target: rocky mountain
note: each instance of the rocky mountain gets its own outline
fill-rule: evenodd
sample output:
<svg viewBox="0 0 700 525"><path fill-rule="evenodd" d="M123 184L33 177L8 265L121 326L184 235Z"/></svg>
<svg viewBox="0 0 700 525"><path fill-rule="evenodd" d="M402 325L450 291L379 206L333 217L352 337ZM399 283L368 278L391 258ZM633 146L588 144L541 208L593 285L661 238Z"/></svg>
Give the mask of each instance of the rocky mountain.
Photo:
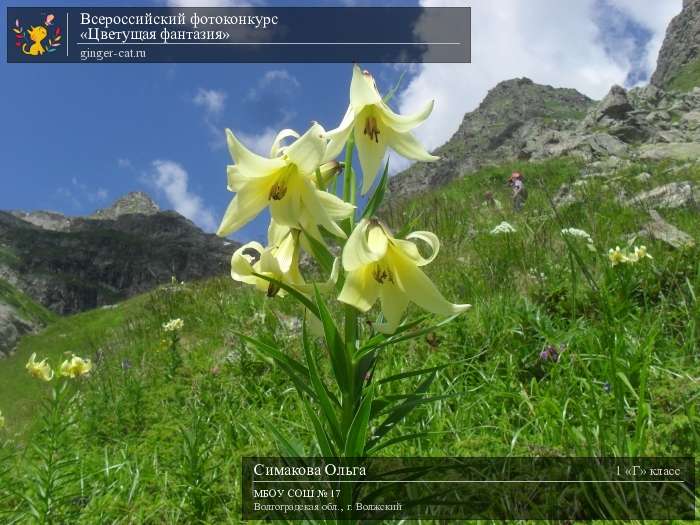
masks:
<svg viewBox="0 0 700 525"><path fill-rule="evenodd" d="M69 217L53 212L0 212L0 279L55 313L68 314L115 303L128 297L148 290L161 283L169 282L172 277L185 281L225 273L235 247L233 243L203 232L189 220L174 211L161 211L145 193L131 193L118 200L111 206L88 217Z"/></svg>
<svg viewBox="0 0 700 525"><path fill-rule="evenodd" d="M651 79L651 83L658 87L666 89L688 89L700 79L700 0L684 0L682 12L671 21L658 58L657 68Z"/></svg>
<svg viewBox="0 0 700 525"><path fill-rule="evenodd" d="M458 130L449 141L434 152L441 160L434 163L417 163L401 174L390 179L390 190L393 198L399 198L437 186L441 185L475 170L486 164L502 162L507 159L518 158L527 139L552 130L564 131L573 129L595 102L573 89L556 88L537 84L525 77L502 82L492 89L478 108L474 111L466 114Z"/></svg>
<svg viewBox="0 0 700 525"><path fill-rule="evenodd" d="M578 157L604 170L638 159L658 160L666 158L694 161L700 157L700 0L686 0L682 12L670 24L651 85L627 91L619 86L613 86L605 98L597 103L574 90L539 85L526 78L503 81L490 91L476 110L466 114L460 127L450 140L434 152L442 158L434 163L418 163L391 179L389 186L393 200L398 200L469 174L482 166L520 159L537 160L560 156Z"/></svg>

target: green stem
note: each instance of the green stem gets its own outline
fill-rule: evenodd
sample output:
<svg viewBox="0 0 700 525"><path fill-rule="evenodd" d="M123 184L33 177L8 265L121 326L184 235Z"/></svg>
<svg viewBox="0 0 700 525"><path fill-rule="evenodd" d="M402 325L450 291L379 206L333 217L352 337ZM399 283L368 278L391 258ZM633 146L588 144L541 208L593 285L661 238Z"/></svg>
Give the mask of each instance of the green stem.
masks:
<svg viewBox="0 0 700 525"><path fill-rule="evenodd" d="M353 205L356 205L356 184L352 163L354 148L354 136L351 134L346 145L344 166L343 179L343 200ZM354 225L354 215L345 222L349 223L349 230L351 230Z"/></svg>
<svg viewBox="0 0 700 525"><path fill-rule="evenodd" d="M572 320L576 321L576 302L577 286L576 271L573 256L570 250L569 253L569 257L570 267L572 286Z"/></svg>

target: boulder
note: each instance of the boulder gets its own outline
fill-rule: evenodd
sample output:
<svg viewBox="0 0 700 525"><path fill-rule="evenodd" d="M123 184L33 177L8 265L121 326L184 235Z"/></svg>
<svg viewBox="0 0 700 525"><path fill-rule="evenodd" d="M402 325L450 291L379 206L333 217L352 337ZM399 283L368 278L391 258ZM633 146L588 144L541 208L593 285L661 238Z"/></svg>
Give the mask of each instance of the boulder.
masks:
<svg viewBox="0 0 700 525"><path fill-rule="evenodd" d="M16 344L20 337L25 334L34 331L37 327L33 322L26 319L12 306L4 303L0 303L0 358L5 357L13 352Z"/></svg>
<svg viewBox="0 0 700 525"><path fill-rule="evenodd" d="M700 160L700 143L695 142L685 143L679 143L654 144L647 144L640 147L638 155L641 160L660 160L664 159L681 160Z"/></svg>
<svg viewBox="0 0 700 525"><path fill-rule="evenodd" d="M633 108L628 99L626 90L618 85L613 85L606 97L602 100L596 109L600 119L602 117L608 117L617 120L623 120Z"/></svg>
<svg viewBox="0 0 700 525"><path fill-rule="evenodd" d="M691 247L695 245L695 240L688 234L677 228L664 220L656 210L650 210L649 212L652 220L648 223L644 225L642 229L635 236L647 237L664 242L675 248Z"/></svg>
<svg viewBox="0 0 700 525"><path fill-rule="evenodd" d="M623 203L628 206L640 206L649 209L671 209L698 204L698 198L697 191L691 182L687 181L681 182L673 182L642 192Z"/></svg>

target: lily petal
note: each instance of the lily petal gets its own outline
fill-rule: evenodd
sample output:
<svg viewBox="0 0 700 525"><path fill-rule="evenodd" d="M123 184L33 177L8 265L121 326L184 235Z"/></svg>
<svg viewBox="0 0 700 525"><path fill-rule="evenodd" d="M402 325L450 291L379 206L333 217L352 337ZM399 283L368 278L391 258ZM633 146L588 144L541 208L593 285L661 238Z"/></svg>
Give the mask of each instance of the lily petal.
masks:
<svg viewBox="0 0 700 525"><path fill-rule="evenodd" d="M351 217L356 207L344 201L335 195L325 191L316 190L316 195L320 201L323 207L331 218L335 220L343 219Z"/></svg>
<svg viewBox="0 0 700 525"><path fill-rule="evenodd" d="M380 295L382 310L386 323L376 325L375 328L382 333L390 334L395 332L402 319L409 302L408 296L400 289L396 286L390 283L386 283L381 286Z"/></svg>
<svg viewBox="0 0 700 525"><path fill-rule="evenodd" d="M377 300L379 293L379 285L372 275L371 266L366 266L350 272L346 275L346 279L340 294L337 299L342 302L353 306L364 312L368 311Z"/></svg>
<svg viewBox="0 0 700 525"><path fill-rule="evenodd" d="M289 146L285 148L284 153L288 160L296 166L300 173L306 175L313 174L320 165L326 152L327 141L325 137L326 133L322 126L318 123L314 123L307 132L295 141Z"/></svg>
<svg viewBox="0 0 700 525"><path fill-rule="evenodd" d="M335 159L341 152L347 141L352 130L355 117L355 112L351 105L349 106L341 122L337 128L327 132L326 136L329 140L324 157L324 161L329 161Z"/></svg>
<svg viewBox="0 0 700 525"><path fill-rule="evenodd" d="M350 89L350 104L355 110L356 114L360 112L364 106L379 104L382 100L381 96L378 91L373 76L368 72L363 72L356 63L353 68L353 74Z"/></svg>
<svg viewBox="0 0 700 525"><path fill-rule="evenodd" d="M440 246L440 242L438 238L434 233L427 231L417 231L411 233L406 236L406 241L409 241L408 244L412 245L412 249L405 250L416 262L417 266L423 266L428 264L433 261L439 252ZM429 245L431 249L431 255L427 258L422 257L415 244L410 242L410 239L420 239ZM416 250L412 254L408 250ZM405 242L402 247L406 246Z"/></svg>
<svg viewBox="0 0 700 525"><path fill-rule="evenodd" d="M258 278L252 275L253 271L253 263L255 258L250 252L258 253L258 259L265 249L258 243L253 241L242 246L234 252L231 262L231 275L234 280L250 284L256 284Z"/></svg>
<svg viewBox="0 0 700 525"><path fill-rule="evenodd" d="M387 139L391 147L399 154L409 159L429 162L438 160L439 157L431 155L410 132L400 133L396 132L388 127L385 131L388 136Z"/></svg>
<svg viewBox="0 0 700 525"><path fill-rule="evenodd" d="M418 268L414 262L403 254L392 251L390 255L396 285L407 295L410 300L422 308L432 313L445 316L453 315L467 310L472 305L464 304L455 304L448 302L437 289L431 280Z"/></svg>
<svg viewBox="0 0 700 525"><path fill-rule="evenodd" d="M249 177L263 177L283 167L286 163L280 158L270 159L257 155L245 147L237 138L230 129L226 129L226 134L229 151L240 172Z"/></svg>
<svg viewBox="0 0 700 525"><path fill-rule="evenodd" d="M318 194L325 193L319 190L318 191L309 179L304 178L300 181L301 185L300 189L301 201L305 210L312 216L317 224L325 228L328 232L341 238L346 238L346 234L343 231L331 218L326 210L322 205Z"/></svg>
<svg viewBox="0 0 700 525"><path fill-rule="evenodd" d="M295 130L286 128L280 131L276 136L271 147L270 152L270 157L274 158L278 156L281 152L282 147L281 144L284 139L291 137L298 139L300 136Z"/></svg>
<svg viewBox="0 0 700 525"><path fill-rule="evenodd" d="M365 127L369 118L374 118L372 108L366 108L359 116L355 123L354 130L354 135L363 174L362 194L366 194L371 187L379 170L386 152L389 128L379 129L379 133L373 135L365 132Z"/></svg>
<svg viewBox="0 0 700 525"><path fill-rule="evenodd" d="M278 262L281 272L287 274L291 269L295 254L298 249L297 244L298 230L296 235L291 229L278 246L275 256Z"/></svg>
<svg viewBox="0 0 700 525"><path fill-rule="evenodd" d="M385 103L381 101L381 117L385 124L397 132L402 133L410 131L426 120L432 112L434 105L434 100L431 100L420 110L410 115L401 115L396 113Z"/></svg>
<svg viewBox="0 0 700 525"><path fill-rule="evenodd" d="M380 260L386 254L388 239L382 247L380 239L375 239L371 248L368 242L368 229L370 225L370 221L366 219L362 219L355 227L347 241L343 250L342 256L343 268L350 273L364 266ZM381 227L375 227L381 230Z"/></svg>
<svg viewBox="0 0 700 525"><path fill-rule="evenodd" d="M266 207L268 203L269 185L266 190L265 185L257 185L243 188L232 200L228 206L217 232L218 236L222 237L226 236L242 227L251 220Z"/></svg>

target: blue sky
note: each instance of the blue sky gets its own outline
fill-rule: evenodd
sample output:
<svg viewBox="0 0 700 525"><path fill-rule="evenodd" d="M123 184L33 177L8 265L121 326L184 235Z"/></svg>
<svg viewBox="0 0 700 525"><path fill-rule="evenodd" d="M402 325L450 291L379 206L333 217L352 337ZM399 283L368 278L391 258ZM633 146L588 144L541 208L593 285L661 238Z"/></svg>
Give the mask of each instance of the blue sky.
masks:
<svg viewBox="0 0 700 525"><path fill-rule="evenodd" d="M303 132L313 119L330 129L336 125L347 107L350 64L172 65L75 64L34 66L7 64L4 38L0 77L3 85L0 108L4 123L0 129L0 156L3 160L3 189L0 193L0 209L49 209L73 215L90 213L129 191L145 190L164 208L175 208L209 231L214 230L232 195L226 191L226 166L231 161L224 144L224 128L229 127L258 149L269 146L273 131L287 126ZM661 24L634 14L633 7L623 9L626 0L584 0L592 5L589 19L594 29L589 45L601 50L576 62L567 57L548 64L547 51L531 70L505 62L499 67L497 49L479 42L500 39L498 27L485 31L493 14L482 0L474 2L474 65L413 68L395 105L404 111L418 105L439 82L440 74L454 75L454 85L435 88L437 98L448 101L436 115L436 123L418 136L432 148L448 139L466 111L474 108L489 89L499 80L527 74L536 81L577 87L591 96L602 96L612 80L630 83L644 82L650 72L647 45L658 38ZM406 66L371 66L382 91L391 87ZM238 239L260 238L266 220L262 218L233 236ZM599 77L585 76L587 60L600 72ZM534 43L527 55L543 52ZM8 28L3 8L1 25ZM479 71L479 84L472 78Z"/></svg>

